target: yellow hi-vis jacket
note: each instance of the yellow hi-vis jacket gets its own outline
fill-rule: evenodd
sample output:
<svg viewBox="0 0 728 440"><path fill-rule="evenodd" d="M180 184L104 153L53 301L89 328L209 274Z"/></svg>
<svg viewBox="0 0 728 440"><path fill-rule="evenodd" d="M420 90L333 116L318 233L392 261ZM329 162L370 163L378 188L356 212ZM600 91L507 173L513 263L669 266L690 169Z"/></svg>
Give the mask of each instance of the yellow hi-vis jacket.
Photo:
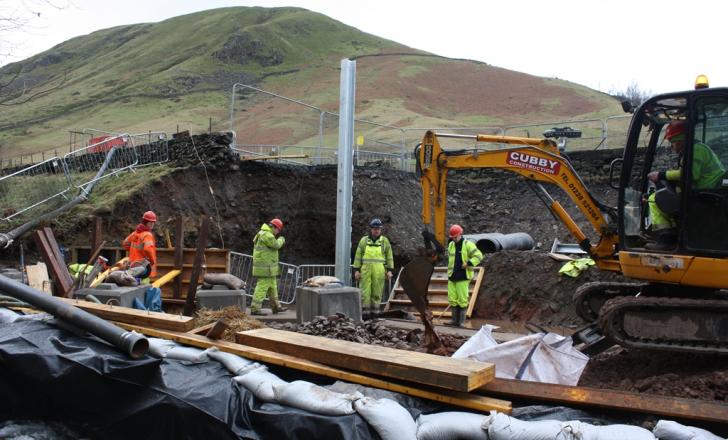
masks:
<svg viewBox="0 0 728 440"><path fill-rule="evenodd" d="M282 237L275 238L271 227L267 224L263 224L260 230L253 239L254 248L253 249L253 262L252 275L255 277L276 277L279 273L279 249L283 247L286 240Z"/></svg>

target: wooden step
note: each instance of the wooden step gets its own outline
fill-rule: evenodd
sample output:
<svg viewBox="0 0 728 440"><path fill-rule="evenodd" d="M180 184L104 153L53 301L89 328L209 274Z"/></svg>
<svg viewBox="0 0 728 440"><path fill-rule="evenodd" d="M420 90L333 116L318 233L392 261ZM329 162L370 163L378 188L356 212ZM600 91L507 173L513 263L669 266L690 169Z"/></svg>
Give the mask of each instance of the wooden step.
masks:
<svg viewBox="0 0 728 440"><path fill-rule="evenodd" d="M428 301L428 304L430 308L444 307L448 307L449 302L445 300L446 301ZM393 299L389 301L389 302L394 305L411 305L411 301L407 300L399 299Z"/></svg>

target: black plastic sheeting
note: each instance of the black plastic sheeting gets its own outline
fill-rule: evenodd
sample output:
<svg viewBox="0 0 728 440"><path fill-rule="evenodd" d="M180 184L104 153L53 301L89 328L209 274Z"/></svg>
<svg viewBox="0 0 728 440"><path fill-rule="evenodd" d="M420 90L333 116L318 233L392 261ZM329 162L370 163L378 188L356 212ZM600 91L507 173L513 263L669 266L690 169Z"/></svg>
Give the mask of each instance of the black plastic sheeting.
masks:
<svg viewBox="0 0 728 440"><path fill-rule="evenodd" d="M379 437L359 415L331 417L274 404L261 403L247 390L231 380L232 375L218 362L192 364L171 360L162 360L147 356L138 360L132 360L100 339L88 336L78 336L42 321L18 321L0 325L0 419L60 420L80 429L93 439L271 439L275 438L364 440Z"/></svg>

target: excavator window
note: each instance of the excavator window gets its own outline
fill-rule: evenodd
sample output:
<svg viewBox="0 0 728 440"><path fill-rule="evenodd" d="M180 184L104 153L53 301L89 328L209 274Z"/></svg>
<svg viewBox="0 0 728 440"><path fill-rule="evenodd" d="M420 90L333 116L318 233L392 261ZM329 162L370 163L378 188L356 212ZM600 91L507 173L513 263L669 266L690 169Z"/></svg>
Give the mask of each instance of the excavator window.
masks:
<svg viewBox="0 0 728 440"><path fill-rule="evenodd" d="M728 171L728 107L728 96L710 96L696 99L693 114L693 141L685 156L685 162L693 165L684 168L687 185L686 209L683 217L687 248L697 253L728 255Z"/></svg>

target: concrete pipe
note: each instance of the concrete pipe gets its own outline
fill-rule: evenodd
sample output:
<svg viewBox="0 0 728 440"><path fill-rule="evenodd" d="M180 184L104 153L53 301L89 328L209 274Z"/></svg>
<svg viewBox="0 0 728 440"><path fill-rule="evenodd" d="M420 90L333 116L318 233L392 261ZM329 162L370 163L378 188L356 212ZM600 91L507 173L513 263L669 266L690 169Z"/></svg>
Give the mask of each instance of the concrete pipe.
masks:
<svg viewBox="0 0 728 440"><path fill-rule="evenodd" d="M494 253L503 250L532 250L535 245L534 239L529 234L521 232L507 234L497 233L471 234L462 236L468 240L473 241L481 252L486 253Z"/></svg>
<svg viewBox="0 0 728 440"><path fill-rule="evenodd" d="M134 332L127 331L76 307L67 304L55 298L0 274L0 290L6 294L30 304L96 336L110 343L136 359L143 357L148 350L149 342L144 336Z"/></svg>

